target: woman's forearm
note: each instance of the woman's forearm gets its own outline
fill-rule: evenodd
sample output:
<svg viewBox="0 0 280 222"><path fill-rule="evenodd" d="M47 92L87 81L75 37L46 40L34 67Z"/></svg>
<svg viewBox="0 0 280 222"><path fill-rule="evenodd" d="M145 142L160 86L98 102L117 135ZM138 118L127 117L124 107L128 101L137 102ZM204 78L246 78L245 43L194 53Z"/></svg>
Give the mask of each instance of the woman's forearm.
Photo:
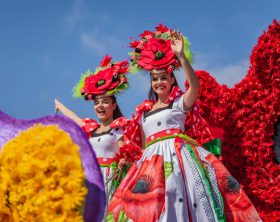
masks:
<svg viewBox="0 0 280 222"><path fill-rule="evenodd" d="M184 95L184 106L185 110L186 110L190 109L195 102L197 98L199 91L199 83L198 78L195 73L191 65L184 54L178 57L182 66L184 72L187 80L189 84L189 87L187 91Z"/></svg>
<svg viewBox="0 0 280 222"><path fill-rule="evenodd" d="M57 100L55 100L55 105L56 109L58 109L62 114L66 116L72 120L78 125L81 127L83 124L82 119L79 117L72 111L60 102Z"/></svg>
<svg viewBox="0 0 280 222"><path fill-rule="evenodd" d="M189 87L199 89L199 83L198 78L195 73L191 65L184 54L178 57L179 59L185 74L187 80L189 84Z"/></svg>

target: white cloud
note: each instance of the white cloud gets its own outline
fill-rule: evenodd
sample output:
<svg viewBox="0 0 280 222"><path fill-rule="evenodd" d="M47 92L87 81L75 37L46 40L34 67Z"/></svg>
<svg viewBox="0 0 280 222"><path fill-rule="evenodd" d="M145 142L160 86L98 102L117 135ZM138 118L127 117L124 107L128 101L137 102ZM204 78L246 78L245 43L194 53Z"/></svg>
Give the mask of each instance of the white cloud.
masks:
<svg viewBox="0 0 280 222"><path fill-rule="evenodd" d="M209 71L217 80L220 83L228 85L229 87L233 87L236 83L240 82L245 76L247 73L249 67L249 63L247 60L244 60L240 61L236 64L232 64L224 66L217 67L213 67L215 68L209 70Z"/></svg>
<svg viewBox="0 0 280 222"><path fill-rule="evenodd" d="M62 23L66 25L68 27L73 28L81 22L84 18L87 13L86 12L86 8L83 0L74 0L74 2L71 9L69 13L62 18Z"/></svg>
<svg viewBox="0 0 280 222"><path fill-rule="evenodd" d="M81 43L84 49L91 51L95 54L99 54L100 56L104 56L104 55L109 53L111 56L114 52L118 53L118 49L124 44L122 39L121 39L117 37L118 35L114 33L111 33L109 37L105 32L101 32L100 30L96 28L91 32L83 32L80 37Z"/></svg>
<svg viewBox="0 0 280 222"><path fill-rule="evenodd" d="M62 18L62 23L64 30L69 31L77 36L78 36L81 45L84 49L94 53L96 55L103 56L108 53L117 52L118 48L123 46L125 40L117 36L122 36L123 33L127 32L127 26L125 21L121 24L116 24L116 28L112 29L112 24L113 22L110 14L95 12L95 10L90 10L90 8L84 0L74 0L73 4L71 8L67 14ZM97 3L91 3L94 5Z"/></svg>
<svg viewBox="0 0 280 222"><path fill-rule="evenodd" d="M89 50L92 50L96 52L101 55L103 55L105 52L107 47L105 43L104 43L99 40L97 35L95 36L91 34L87 33L82 33L81 36L81 42L83 47Z"/></svg>
<svg viewBox="0 0 280 222"><path fill-rule="evenodd" d="M196 59L194 67L197 70L204 70L206 71L210 74L221 84L225 84L229 86L230 87L232 87L243 79L247 73L249 66L249 61L247 60L241 60L235 63L229 64L224 65L216 62L222 59L222 55L216 54L199 54L195 56Z"/></svg>

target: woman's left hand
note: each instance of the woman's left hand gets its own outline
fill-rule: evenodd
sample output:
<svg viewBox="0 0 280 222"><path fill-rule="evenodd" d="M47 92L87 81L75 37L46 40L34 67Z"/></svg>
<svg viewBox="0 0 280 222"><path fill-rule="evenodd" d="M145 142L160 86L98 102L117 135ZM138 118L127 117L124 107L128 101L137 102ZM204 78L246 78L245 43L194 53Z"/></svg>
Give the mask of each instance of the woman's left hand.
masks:
<svg viewBox="0 0 280 222"><path fill-rule="evenodd" d="M124 166L128 165L128 162L123 158L119 161L118 166L118 168L121 170L125 169L124 168Z"/></svg>
<svg viewBox="0 0 280 222"><path fill-rule="evenodd" d="M172 37L171 44L171 48L178 58L179 57L181 56L184 55L184 45L183 38L182 34L178 31L172 31L171 36Z"/></svg>

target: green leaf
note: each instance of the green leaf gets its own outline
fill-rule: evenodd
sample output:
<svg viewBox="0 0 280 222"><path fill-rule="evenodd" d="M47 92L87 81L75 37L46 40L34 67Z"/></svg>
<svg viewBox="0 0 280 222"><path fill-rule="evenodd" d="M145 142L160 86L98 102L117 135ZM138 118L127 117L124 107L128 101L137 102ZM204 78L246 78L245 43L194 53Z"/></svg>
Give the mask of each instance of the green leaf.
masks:
<svg viewBox="0 0 280 222"><path fill-rule="evenodd" d="M136 65L132 64L129 66L129 70L127 70L131 73L133 73L133 74L141 71L141 69L137 67L137 63Z"/></svg>
<svg viewBox="0 0 280 222"><path fill-rule="evenodd" d="M188 39L186 39L188 38L184 36L183 38L184 44L184 53L190 63L191 63L193 62L192 53L190 49L190 45L191 45Z"/></svg>
<svg viewBox="0 0 280 222"><path fill-rule="evenodd" d="M221 149L222 151L221 144L221 140L219 138L215 138L217 139L214 139L208 142L203 144L202 146L207 150L212 153L217 157L219 157L221 154Z"/></svg>
<svg viewBox="0 0 280 222"><path fill-rule="evenodd" d="M107 215L106 218L106 222L114 222L114 217L112 212L111 214Z"/></svg>
<svg viewBox="0 0 280 222"><path fill-rule="evenodd" d="M118 222L127 222L129 219L126 215L124 211L121 210L118 218Z"/></svg>
<svg viewBox="0 0 280 222"><path fill-rule="evenodd" d="M85 78L91 74L92 72L89 70L88 69L85 73L81 74L81 76L79 82L73 87L72 92L73 94L71 95L75 98L82 98L81 91L81 90L84 86Z"/></svg>
<svg viewBox="0 0 280 222"><path fill-rule="evenodd" d="M164 168L165 180L167 180L167 179L171 174L173 171L173 166L171 162L164 162Z"/></svg>

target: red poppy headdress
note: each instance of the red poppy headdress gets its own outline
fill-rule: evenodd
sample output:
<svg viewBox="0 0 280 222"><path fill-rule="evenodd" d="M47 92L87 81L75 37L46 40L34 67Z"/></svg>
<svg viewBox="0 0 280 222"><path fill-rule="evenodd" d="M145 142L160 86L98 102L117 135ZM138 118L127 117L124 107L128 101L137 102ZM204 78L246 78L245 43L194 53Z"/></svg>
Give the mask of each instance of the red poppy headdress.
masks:
<svg viewBox="0 0 280 222"><path fill-rule="evenodd" d="M93 73L89 70L83 74L80 80L77 84L73 89L73 96L77 98L78 97L83 97L87 100L92 100L94 96L103 94L110 95L123 91L128 86L126 74L128 71L128 61L113 62L111 61L112 57L106 55L101 62L99 67Z"/></svg>
<svg viewBox="0 0 280 222"><path fill-rule="evenodd" d="M160 70L165 70L169 73L173 72L177 68L182 67L178 59L172 50L170 44L172 39L171 34L173 30L161 24L157 26L155 32L145 30L140 36L139 34L140 40L136 40L130 43L130 47L135 49L134 52L129 53L131 54L130 72L135 73L143 69L147 71ZM191 62L192 54L190 50L190 44L187 38L184 35L183 39L184 43L184 52L189 61Z"/></svg>

